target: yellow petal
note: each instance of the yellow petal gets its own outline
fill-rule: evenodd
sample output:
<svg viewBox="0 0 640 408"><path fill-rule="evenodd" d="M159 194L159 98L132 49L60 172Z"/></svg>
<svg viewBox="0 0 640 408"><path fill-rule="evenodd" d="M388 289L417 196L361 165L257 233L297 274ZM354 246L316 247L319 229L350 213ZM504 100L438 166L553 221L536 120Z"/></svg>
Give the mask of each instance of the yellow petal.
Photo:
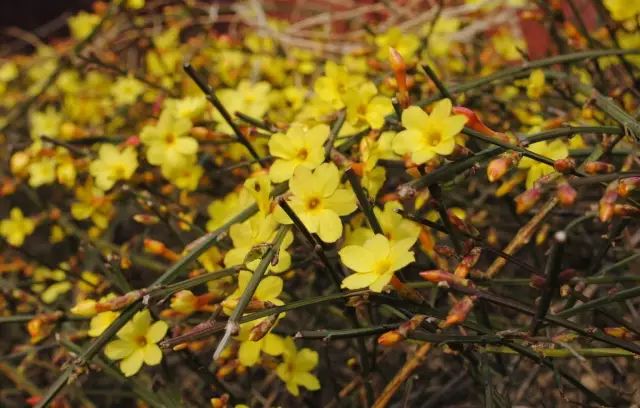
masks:
<svg viewBox="0 0 640 408"><path fill-rule="evenodd" d="M363 246L369 253L374 255L373 258L378 259L382 259L386 258L389 254L390 247L388 239L383 234L377 234L365 242Z"/></svg>
<svg viewBox="0 0 640 408"><path fill-rule="evenodd" d="M356 202L356 198L354 194L351 190L343 189L337 189L332 196L323 199L323 207L329 209L341 216L347 215L351 213L356 210L357 206Z"/></svg>
<svg viewBox="0 0 640 408"><path fill-rule="evenodd" d="M107 357L112 360L119 360L127 357L133 353L136 349L136 344L126 341L117 339L108 343L105 348L104 352Z"/></svg>
<svg viewBox="0 0 640 408"><path fill-rule="evenodd" d="M407 129L418 130L424 127L429 119L429 116L424 110L417 106L411 106L403 111L402 116L402 125Z"/></svg>
<svg viewBox="0 0 640 408"><path fill-rule="evenodd" d="M157 321L151 325L148 330L145 337L148 343L157 343L165 336L168 329L168 324L163 321Z"/></svg>
<svg viewBox="0 0 640 408"><path fill-rule="evenodd" d="M162 359L162 352L159 347L155 344L147 344L144 348L143 353L144 351L144 362L148 365L155 365L159 364Z"/></svg>
<svg viewBox="0 0 640 408"><path fill-rule="evenodd" d="M271 179L274 183L280 183L290 179L293 174L295 169L298 165L296 161L290 160L276 159L272 165L269 170L269 175Z"/></svg>
<svg viewBox="0 0 640 408"><path fill-rule="evenodd" d="M248 340L241 343L238 352L238 358L241 364L247 367L250 367L254 365L258 362L261 350L262 340L257 342L249 341Z"/></svg>
<svg viewBox="0 0 640 408"><path fill-rule="evenodd" d="M345 266L357 272L368 272L372 270L374 266L374 260L371 253L363 247L354 245L344 246L339 252L340 258Z"/></svg>
<svg viewBox="0 0 640 408"><path fill-rule="evenodd" d="M284 343L281 337L272 333L268 333L264 338L263 351L268 354L274 356L279 355L283 353L285 348Z"/></svg>
<svg viewBox="0 0 640 408"><path fill-rule="evenodd" d="M343 279L341 286L343 288L354 290L368 287L379 278L378 274L371 272L367 273L356 273L348 276Z"/></svg>
<svg viewBox="0 0 640 408"><path fill-rule="evenodd" d="M338 168L332 163L324 163L315 169L313 177L314 184L313 189L316 191L320 191L323 197L329 197L335 192L338 186L340 178Z"/></svg>
<svg viewBox="0 0 640 408"><path fill-rule="evenodd" d="M369 287L370 290L376 292L381 292L383 288L387 285L393 276L393 272L389 272L391 273L386 273L382 275L378 275L375 281L370 284Z"/></svg>
<svg viewBox="0 0 640 408"><path fill-rule="evenodd" d="M318 226L317 233L323 242L330 243L336 242L341 236L343 227L340 219L338 215L334 212L330 210L322 210L319 215L318 220Z"/></svg>
<svg viewBox="0 0 640 408"><path fill-rule="evenodd" d="M266 301L274 299L278 297L282 291L283 287L283 282L281 278L274 276L267 276L260 282L255 292L254 297L262 301Z"/></svg>
<svg viewBox="0 0 640 408"><path fill-rule="evenodd" d="M308 348L302 348L296 355L294 362L296 372L298 375L300 371L309 371L315 368L318 363L318 353Z"/></svg>
<svg viewBox="0 0 640 408"><path fill-rule="evenodd" d="M441 121L448 117L451 112L452 107L452 103L450 99L446 98L435 103L434 107L431 113L430 118L434 121Z"/></svg>
<svg viewBox="0 0 640 408"><path fill-rule="evenodd" d="M120 364L120 368L126 377L130 377L138 372L142 366L144 358L144 354L143 349L137 349L130 355L122 360Z"/></svg>
<svg viewBox="0 0 640 408"><path fill-rule="evenodd" d="M293 126L289 129L288 135L281 133L276 133L270 137L268 144L269 151L272 156L289 160L295 157L295 152L292 148L291 137L288 137L289 132L292 132Z"/></svg>
<svg viewBox="0 0 640 408"><path fill-rule="evenodd" d="M309 190L312 186L314 182L312 175L311 170L303 166L299 166L294 169L293 175L289 182L290 189L293 194L299 197L304 197Z"/></svg>
<svg viewBox="0 0 640 408"><path fill-rule="evenodd" d="M410 129L407 129L398 133L394 138L392 142L392 147L394 152L398 154L403 155L414 151L417 145L421 144L422 135L421 131L414 128Z"/></svg>
<svg viewBox="0 0 640 408"><path fill-rule="evenodd" d="M297 372L294 378L296 383L306 388L311 391L317 390L321 388L318 378L311 374L307 372Z"/></svg>

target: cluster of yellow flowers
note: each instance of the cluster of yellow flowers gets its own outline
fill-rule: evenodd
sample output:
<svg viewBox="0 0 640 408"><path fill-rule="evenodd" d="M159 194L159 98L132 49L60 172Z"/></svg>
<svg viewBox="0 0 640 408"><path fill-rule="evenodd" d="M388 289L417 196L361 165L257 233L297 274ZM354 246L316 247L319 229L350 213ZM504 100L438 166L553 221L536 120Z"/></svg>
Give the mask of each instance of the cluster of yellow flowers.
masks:
<svg viewBox="0 0 640 408"><path fill-rule="evenodd" d="M446 81L488 74L520 58L523 40L502 26L486 39L476 67L464 63L479 45L453 34L479 29L467 19L445 11L435 20L405 29L395 27L366 35L358 49L330 59L301 43L283 49L282 41L294 27L283 21L268 19L269 36L244 26L238 38L203 30L191 22L186 5L163 7L161 29L145 13L145 0L126 0L69 18L71 40L52 45L39 44L34 54L0 62L0 159L8 165L0 175L0 236L11 248L2 262L27 254L29 267L7 271L28 280L35 298L23 312L43 313L62 308L91 321L72 325L77 339L100 337L134 305L143 306L107 341L102 353L128 377L162 361L165 336L184 339L168 347L198 352L215 348L213 338L195 336L203 323L234 321L239 324L216 362L215 375L222 379L254 370L272 370L293 396L320 389L317 352L296 342L290 327L307 323L282 312L245 321L246 316L307 298L315 291L363 290L367 293L395 292L402 297L415 295L400 273L414 274L428 265L452 271L459 255L447 258L437 243L448 242L445 235L406 218L405 213L417 214L433 224L457 228L469 237L476 228L488 228L490 244L500 243L490 214L459 198L444 200L429 188L413 189L414 182L439 174L449 165L471 159L482 148L473 131L498 145L487 169L489 182L502 181L500 186L486 190L498 197L562 183L569 157L587 146L584 137L567 133L568 139L540 139L528 145L527 138L566 122L576 126L599 126L606 119L582 98L549 110L545 105L556 97L543 68L523 70L517 80L496 86L490 109L483 111L484 95L449 95L423 66L429 66ZM153 275L186 256L204 240L212 242L184 267L175 288ZM604 0L612 18L629 28L635 25L640 9L635 2ZM483 161L456 170L443 187L454 189L463 184L474 200L484 200L476 182L463 183ZM102 40L123 47L137 31L145 33L130 57L120 58L114 51L100 50ZM475 13L489 13L516 5L490 1L480 7L470 0L467 6ZM626 31L619 38L623 49L640 44L640 31ZM573 73L583 85L592 82L588 70L574 67ZM50 264L38 261L43 245L53 254ZM50 334L42 329L31 334L33 342L41 342ZM185 72L180 64L188 59L200 77ZM623 109L638 108L632 97L623 96ZM153 301L159 292L171 294L166 303ZM88 41L96 51L85 53L81 46ZM12 315L12 311L3 303L1 315ZM25 107L26 118L11 114ZM484 123L470 107L481 110ZM617 62L607 58L601 68Z"/></svg>

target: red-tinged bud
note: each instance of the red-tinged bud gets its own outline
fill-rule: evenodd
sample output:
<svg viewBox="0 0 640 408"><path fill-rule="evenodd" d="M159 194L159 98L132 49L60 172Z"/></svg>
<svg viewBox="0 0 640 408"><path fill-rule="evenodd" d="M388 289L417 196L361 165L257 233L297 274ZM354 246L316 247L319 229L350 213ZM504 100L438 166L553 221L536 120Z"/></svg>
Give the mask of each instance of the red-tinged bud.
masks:
<svg viewBox="0 0 640 408"><path fill-rule="evenodd" d="M584 167L584 171L588 174L600 174L611 173L615 170L615 166L613 164L597 161L593 161L585 164Z"/></svg>
<svg viewBox="0 0 640 408"><path fill-rule="evenodd" d="M133 217L134 221L141 224L146 225L154 225L158 223L159 222L159 218L157 216L149 214L135 214Z"/></svg>
<svg viewBox="0 0 640 408"><path fill-rule="evenodd" d="M613 207L613 212L615 215L622 216L636 216L640 215L640 208L638 208L632 205L624 204L615 204Z"/></svg>
<svg viewBox="0 0 640 408"><path fill-rule="evenodd" d="M564 270L559 273L559 283L562 284L568 283L570 280L577 276L577 272L574 268L570 268Z"/></svg>
<svg viewBox="0 0 640 408"><path fill-rule="evenodd" d="M449 160L457 160L461 159L466 158L472 155L473 153L470 149L464 146L457 144L456 144L452 153L446 156Z"/></svg>
<svg viewBox="0 0 640 408"><path fill-rule="evenodd" d="M407 108L409 105L409 99L406 69L406 64L403 58L397 50L392 47L389 47L389 59L396 78L397 88L397 98L399 103L402 108Z"/></svg>
<svg viewBox="0 0 640 408"><path fill-rule="evenodd" d="M518 214L522 214L530 209L538 202L541 197L542 193L541 189L536 187L527 190L520 194L514 199L516 204L516 211Z"/></svg>
<svg viewBox="0 0 640 408"><path fill-rule="evenodd" d="M545 287L546 285L546 279L543 275L534 274L530 276L530 281L529 285L534 288L541 289Z"/></svg>
<svg viewBox="0 0 640 408"><path fill-rule="evenodd" d="M479 235L479 231L474 227L463 220L453 213L453 211L449 210L448 215L449 220L453 227L474 237L476 237Z"/></svg>
<svg viewBox="0 0 640 408"><path fill-rule="evenodd" d="M455 325L457 325L465 321L468 315L472 309L474 305L475 297L465 296L452 307L444 322L443 321L440 325L441 328L446 328Z"/></svg>
<svg viewBox="0 0 640 408"><path fill-rule="evenodd" d="M603 330L607 335L618 338L626 340L632 340L636 339L637 336L632 333L629 331L624 327L607 327L603 329Z"/></svg>
<svg viewBox="0 0 640 408"><path fill-rule="evenodd" d="M577 196L577 192L569 183L565 182L557 186L556 194L560 204L565 207L573 206Z"/></svg>
<svg viewBox="0 0 640 408"><path fill-rule="evenodd" d="M439 284L441 283L452 284L456 284L464 286L467 286L471 283L466 279L460 278L448 272L441 270L438 269L425 271L419 273L422 278L430 282Z"/></svg>
<svg viewBox="0 0 640 408"><path fill-rule="evenodd" d="M434 247L434 251L438 254L445 257L450 258L451 258L455 257L456 253L454 249L448 246L444 245L435 245Z"/></svg>
<svg viewBox="0 0 640 408"><path fill-rule="evenodd" d="M575 168L576 167L576 163L574 159L570 158L562 158L564 159L555 160L553 168L558 172L565 174L572 172Z"/></svg>
<svg viewBox="0 0 640 408"><path fill-rule="evenodd" d="M617 191L618 189L617 182L613 182L607 186L607 188L603 196L599 202L599 217L602 222L607 222L613 217L614 213L614 204L618 197Z"/></svg>
<svg viewBox="0 0 640 408"><path fill-rule="evenodd" d="M249 336L249 341L258 341L268 334L270 330L274 327L278 319L279 314L272 314L263 320L251 329Z"/></svg>
<svg viewBox="0 0 640 408"><path fill-rule="evenodd" d="M501 132L497 132L493 130L486 126L473 110L462 106L456 106L452 108L452 113L457 114L463 115L467 117L467 121L466 126L472 129L487 135L506 142L509 142L509 136Z"/></svg>
<svg viewBox="0 0 640 408"><path fill-rule="evenodd" d="M165 246L165 244L159 241L147 238L143 243L145 250L150 253L160 256L170 261L176 261L179 259L179 255L171 250Z"/></svg>
<svg viewBox="0 0 640 408"><path fill-rule="evenodd" d="M481 254L481 247L475 247L470 250L468 254L464 256L460 263L457 266L454 272L454 275L459 278L466 278L473 267L477 262Z"/></svg>
<svg viewBox="0 0 640 408"><path fill-rule="evenodd" d="M384 333L378 337L377 343L381 345L387 347L395 345L401 341L405 340L405 336L395 330Z"/></svg>
<svg viewBox="0 0 640 408"><path fill-rule="evenodd" d="M632 191L640 187L640 177L629 177L631 178L626 178L619 181L617 193L623 197L627 197L630 193Z"/></svg>
<svg viewBox="0 0 640 408"><path fill-rule="evenodd" d="M500 180L504 175L508 171L512 164L508 158L504 157L499 157L499 158L492 160L489 164L487 168L487 177L490 182L494 182Z"/></svg>
<svg viewBox="0 0 640 408"><path fill-rule="evenodd" d="M229 395L224 393L221 397L217 398L213 398L210 400L211 406L213 408L228 408L229 399Z"/></svg>
<svg viewBox="0 0 640 408"><path fill-rule="evenodd" d="M132 135L127 138L124 143L125 146L129 146L136 147L140 145L141 141L139 136L137 135Z"/></svg>

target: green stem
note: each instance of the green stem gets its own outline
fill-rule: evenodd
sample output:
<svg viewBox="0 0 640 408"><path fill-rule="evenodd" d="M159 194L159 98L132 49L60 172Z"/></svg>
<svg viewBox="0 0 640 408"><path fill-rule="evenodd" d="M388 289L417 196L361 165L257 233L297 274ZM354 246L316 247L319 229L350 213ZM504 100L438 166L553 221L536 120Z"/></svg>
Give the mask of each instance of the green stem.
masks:
<svg viewBox="0 0 640 408"><path fill-rule="evenodd" d="M240 297L236 306L232 312L227 322L224 335L218 344L214 354L214 359L218 358L224 349L231 336L237 333L239 329L239 320L253 296L259 284L269 268L274 258L279 252L281 244L286 234L289 230L289 226L284 225L280 227L268 250L252 275L244 291Z"/></svg>

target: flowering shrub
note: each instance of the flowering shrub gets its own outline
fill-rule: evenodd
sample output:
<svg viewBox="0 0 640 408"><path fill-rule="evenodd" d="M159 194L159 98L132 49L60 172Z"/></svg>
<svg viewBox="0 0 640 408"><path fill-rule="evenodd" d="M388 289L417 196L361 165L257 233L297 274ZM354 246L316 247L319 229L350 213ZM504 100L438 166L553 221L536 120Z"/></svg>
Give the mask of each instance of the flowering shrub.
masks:
<svg viewBox="0 0 640 408"><path fill-rule="evenodd" d="M640 355L636 322L638 235L639 50L638 7L624 1L584 2L584 18L574 0L548 2L492 1L398 2L397 8L375 3L336 13L282 17L279 3L237 2L230 6L193 2L128 1L100 2L68 19L70 37L41 42L29 37L29 51L4 56L0 63L0 276L3 288L0 298L2 406L307 406L436 406L461 403L489 406L519 404L624 406L638 403L631 358ZM548 35L548 57L529 60L528 43L520 31L532 26Z"/></svg>

